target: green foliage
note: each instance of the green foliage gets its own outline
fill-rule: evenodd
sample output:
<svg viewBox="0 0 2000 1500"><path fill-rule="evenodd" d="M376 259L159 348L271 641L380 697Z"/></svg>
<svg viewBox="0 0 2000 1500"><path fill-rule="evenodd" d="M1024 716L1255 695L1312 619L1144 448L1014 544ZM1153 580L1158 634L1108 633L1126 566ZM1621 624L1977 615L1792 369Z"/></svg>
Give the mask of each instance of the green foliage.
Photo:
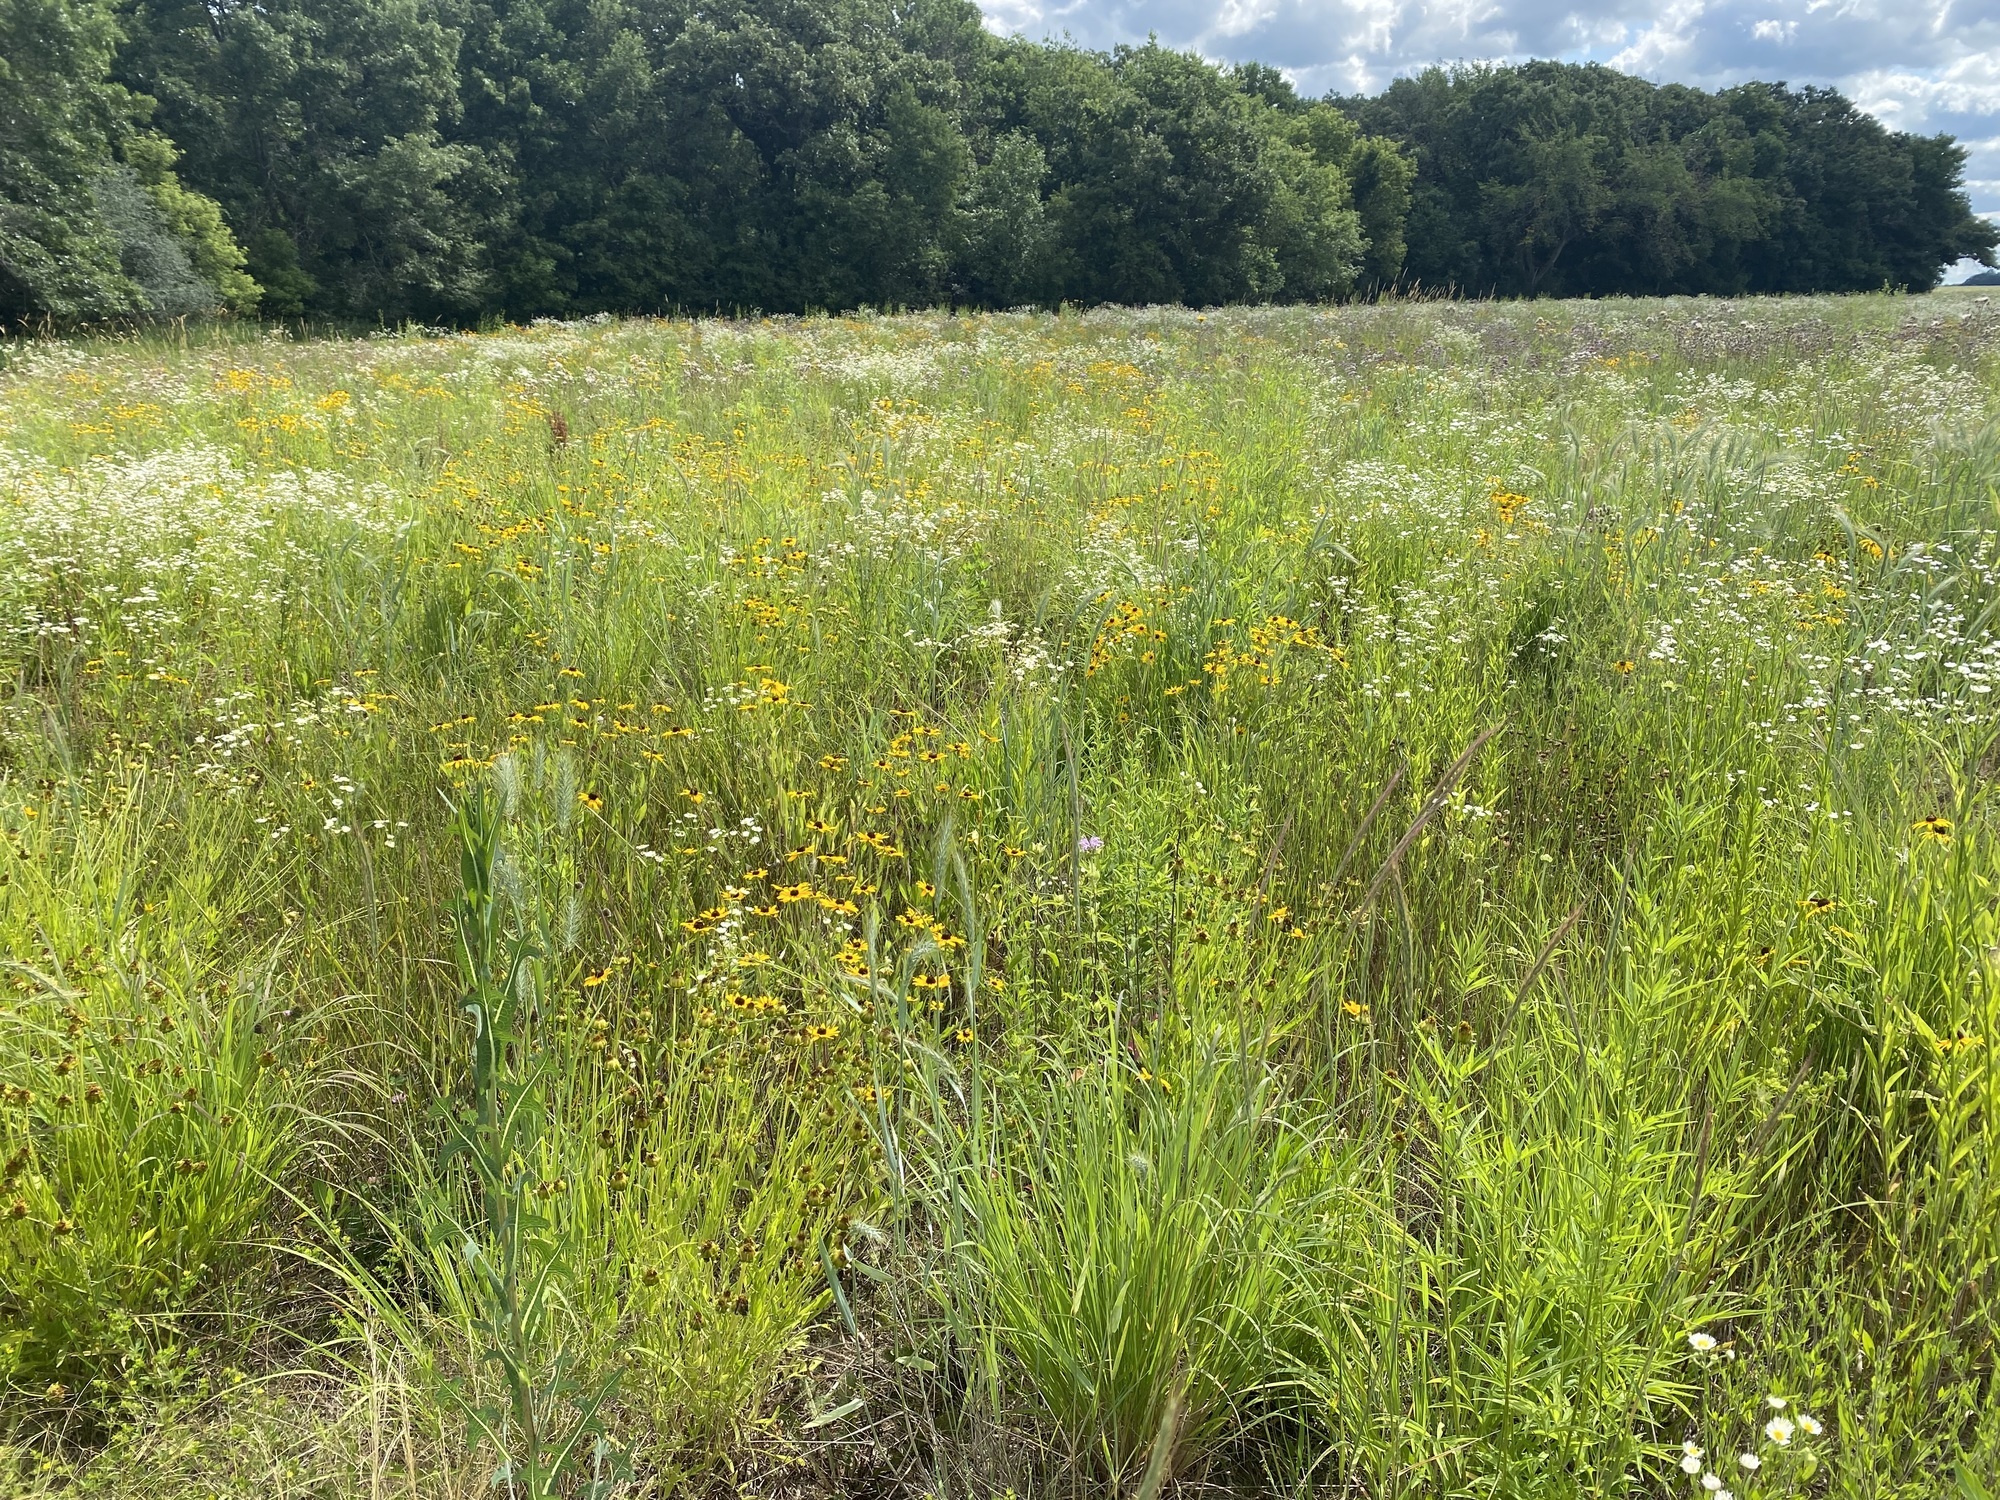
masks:
<svg viewBox="0 0 2000 1500"><path fill-rule="evenodd" d="M44 315L66 321L134 313L171 316L211 312L221 303L239 312L254 309L259 288L243 270L244 258L214 201L185 187L174 174L175 149L164 137L141 128L152 102L110 79L120 29L111 7L91 0L9 0L0 10L0 324Z"/></svg>
<svg viewBox="0 0 2000 1500"><path fill-rule="evenodd" d="M1958 145L1885 131L1833 92L1751 83L1715 96L1569 64L1431 71L1369 99L1306 101L1272 68L1218 68L1151 43L1102 53L991 36L971 0L738 0L696 7L685 0L293 0L217 8L181 0L76 0L10 0L8 66L23 81L0 132L8 309L70 317L219 305L289 318L444 323L678 308L787 311L906 305L1325 301L1412 284L1514 295L1929 288L1953 258L1992 253L1994 234L1969 212ZM114 163L137 172L150 208Z"/></svg>
<svg viewBox="0 0 2000 1500"><path fill-rule="evenodd" d="M109 7L66 0L7 0L0 8L0 322L9 323L44 312L64 318L98 316L130 310L139 294L119 265L117 241L94 210L91 189L135 109L128 91L108 80L118 32Z"/></svg>
<svg viewBox="0 0 2000 1500"><path fill-rule="evenodd" d="M1832 90L1751 83L1713 95L1676 85L1660 87L1599 66L1538 62L1516 67L1437 68L1394 82L1380 97L1339 101L1361 125L1406 147L1418 165L1408 224L1408 276L1422 284L1480 294L1545 295L1855 291L1891 286L1928 291L1959 256L1989 258L2000 235L1972 214L1962 186L1963 151L1949 140L1889 132Z"/></svg>
<svg viewBox="0 0 2000 1500"><path fill-rule="evenodd" d="M185 187L172 170L179 154L169 141L155 132L145 132L125 142L121 157L155 205L163 229L182 253L194 278L233 313L255 312L262 289L246 270L246 257L224 221L217 202Z"/></svg>
<svg viewBox="0 0 2000 1500"><path fill-rule="evenodd" d="M1013 1130L977 1119L966 1134L939 1120L940 1155L926 1166L933 1211L954 1229L943 1308L966 1361L990 1382L980 1398L1004 1405L1008 1391L1027 1392L1060 1433L1066 1460L1116 1485L1130 1483L1152 1464L1167 1478L1203 1464L1267 1402L1288 1372L1277 1334L1290 1306L1287 1279L1304 1246L1323 1247L1331 1238L1310 1184L1314 1150L1269 1108L1268 1090L1245 1062L1203 1066L1177 1091L1143 1081L1114 1053L1075 1081L1052 1069L1025 1096L990 1099L993 1120L1018 1120ZM1153 1451L1164 1429L1168 1452Z"/></svg>
<svg viewBox="0 0 2000 1500"><path fill-rule="evenodd" d="M2000 979L1991 783L2000 622L2000 318L1971 291L1922 299L1483 303L569 323L316 341L230 323L23 347L0 379L0 939L2 1489L123 1496L488 1494L502 1465L517 1491L928 1493L1499 1495L1545 1500L1651 1493L1915 1500L1977 1492L1995 1470ZM1235 105L1178 62L1132 55L1227 143L1249 109L1279 144L1165 263L1174 276L1292 273L1226 235L1362 148L1353 124L1245 69ZM932 206L970 215L1030 183L1085 180L1031 120L942 154L917 82L893 113ZM1051 209L1029 254L983 219L995 279L1045 270L1065 222ZM1109 79L1080 53L1007 50L1031 103L1051 78Z"/></svg>
<svg viewBox="0 0 2000 1500"><path fill-rule="evenodd" d="M270 977L274 952L212 982L204 956L130 905L128 893L149 837L144 803L77 818L62 829L31 822L18 849L36 875L15 877L5 932L12 956L4 962L17 999L4 1014L5 1169L0 1198L0 1296L6 1308L0 1372L17 1393L54 1383L93 1405L106 1406L155 1353L186 1339L191 1314L213 1313L224 1303L232 1276L260 1259L242 1242L261 1216L275 1176L286 1171L302 1146L297 1090L272 1074ZM181 916L206 893L189 892L167 908Z"/></svg>

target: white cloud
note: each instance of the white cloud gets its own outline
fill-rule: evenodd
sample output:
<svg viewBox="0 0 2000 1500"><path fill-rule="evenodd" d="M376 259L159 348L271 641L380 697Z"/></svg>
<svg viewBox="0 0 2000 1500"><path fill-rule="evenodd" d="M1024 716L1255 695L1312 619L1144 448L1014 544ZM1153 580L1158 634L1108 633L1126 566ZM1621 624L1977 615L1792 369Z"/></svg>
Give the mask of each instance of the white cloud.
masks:
<svg viewBox="0 0 2000 1500"><path fill-rule="evenodd" d="M1652 25L1608 60L1611 65L1624 71L1650 76L1669 71L1673 63L1691 52L1696 43L1699 23L1707 9L1705 0L1671 0Z"/></svg>

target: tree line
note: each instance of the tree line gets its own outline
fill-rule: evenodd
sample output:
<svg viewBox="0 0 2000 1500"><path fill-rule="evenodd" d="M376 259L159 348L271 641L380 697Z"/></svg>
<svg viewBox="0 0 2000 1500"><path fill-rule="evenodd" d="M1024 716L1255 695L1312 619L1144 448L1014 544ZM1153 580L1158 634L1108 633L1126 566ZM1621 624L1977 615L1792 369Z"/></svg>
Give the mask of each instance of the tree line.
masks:
<svg viewBox="0 0 2000 1500"><path fill-rule="evenodd" d="M1417 286L1481 295L1926 289L1962 254L1990 259L1999 234L1971 212L1962 184L1965 151L1948 138L1891 133L1832 91L1756 83L1714 94L1565 63L1430 70L1371 98L1303 99L1274 68L1217 65L1154 45L1101 52L992 36L965 0L0 0L0 319L70 321L222 309L338 321L451 323L661 309L790 311L876 305L1315 301Z"/></svg>

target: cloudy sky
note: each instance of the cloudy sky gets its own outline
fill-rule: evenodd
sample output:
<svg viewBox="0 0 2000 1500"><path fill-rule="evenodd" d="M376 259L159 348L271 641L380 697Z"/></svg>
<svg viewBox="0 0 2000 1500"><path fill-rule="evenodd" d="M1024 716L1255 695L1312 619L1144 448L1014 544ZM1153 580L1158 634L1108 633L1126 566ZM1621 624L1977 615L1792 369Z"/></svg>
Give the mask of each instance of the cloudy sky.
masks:
<svg viewBox="0 0 2000 1500"><path fill-rule="evenodd" d="M1952 133L1973 150L1967 173L1975 209L2000 218L2000 0L1150 0L979 0L992 28L1036 37L1068 35L1091 48L1144 40L1149 35L1220 61L1260 60L1283 68L1303 93L1377 91L1394 77L1436 62L1546 58L1601 61L1648 78L1714 88L1754 78L1834 85L1894 129Z"/></svg>

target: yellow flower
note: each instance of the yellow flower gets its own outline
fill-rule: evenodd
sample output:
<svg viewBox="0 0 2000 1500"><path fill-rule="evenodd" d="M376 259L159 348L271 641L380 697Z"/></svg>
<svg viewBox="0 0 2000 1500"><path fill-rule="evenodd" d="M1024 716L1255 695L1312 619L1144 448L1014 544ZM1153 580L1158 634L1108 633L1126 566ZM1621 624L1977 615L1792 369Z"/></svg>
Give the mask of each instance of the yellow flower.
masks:
<svg viewBox="0 0 2000 1500"><path fill-rule="evenodd" d="M591 791L583 791L578 794L578 801L585 807L594 812L602 812L604 805L603 797Z"/></svg>
<svg viewBox="0 0 2000 1500"><path fill-rule="evenodd" d="M1950 819L1934 815L1915 822L1912 826L1919 839L1923 841L1949 842L1952 836L1953 825Z"/></svg>

